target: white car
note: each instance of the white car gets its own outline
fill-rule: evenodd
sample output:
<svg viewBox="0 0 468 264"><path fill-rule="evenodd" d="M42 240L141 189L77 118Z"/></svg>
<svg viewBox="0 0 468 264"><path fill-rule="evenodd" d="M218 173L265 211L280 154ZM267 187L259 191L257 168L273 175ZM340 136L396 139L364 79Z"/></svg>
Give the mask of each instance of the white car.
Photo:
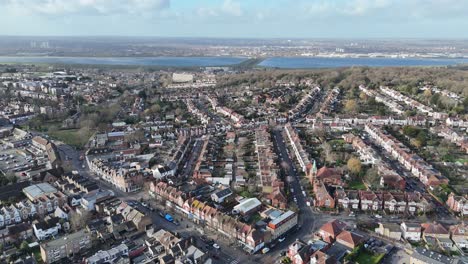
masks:
<svg viewBox="0 0 468 264"><path fill-rule="evenodd" d="M278 239L279 242L283 242L285 239L286 238L282 237Z"/></svg>
<svg viewBox="0 0 468 264"><path fill-rule="evenodd" d="M213 243L213 248L218 249L220 249L220 246L219 245L215 243L214 245Z"/></svg>

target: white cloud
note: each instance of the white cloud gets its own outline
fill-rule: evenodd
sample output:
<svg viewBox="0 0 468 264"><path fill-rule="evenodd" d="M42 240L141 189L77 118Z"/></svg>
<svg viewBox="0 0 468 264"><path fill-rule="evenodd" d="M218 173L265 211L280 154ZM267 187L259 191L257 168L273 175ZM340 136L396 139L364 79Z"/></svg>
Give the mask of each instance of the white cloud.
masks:
<svg viewBox="0 0 468 264"><path fill-rule="evenodd" d="M342 11L343 13L353 15L364 15L373 12L377 12L377 11L385 8L390 7L391 4L389 0L354 0L347 3Z"/></svg>
<svg viewBox="0 0 468 264"><path fill-rule="evenodd" d="M327 16L328 15L343 15L360 16L391 6L391 0L349 0L344 3L340 3L336 1L332 1L320 0L306 5L307 7L306 9L310 14Z"/></svg>
<svg viewBox="0 0 468 264"><path fill-rule="evenodd" d="M342 1L318 0L316 1L303 1L303 9L310 15L328 17L339 17L343 16L362 17L375 17L384 16L388 17L393 16L398 19L403 17L408 18L424 18L435 19L440 18L449 19L466 15L468 11L468 2L459 0L350 0Z"/></svg>
<svg viewBox="0 0 468 264"><path fill-rule="evenodd" d="M244 12L243 11L239 2L231 0L225 0L222 5L221 10L227 14L229 14L235 16L242 16Z"/></svg>
<svg viewBox="0 0 468 264"><path fill-rule="evenodd" d="M219 16L219 14L217 10L213 8L201 7L196 10L196 12L197 16L202 17L215 17Z"/></svg>
<svg viewBox="0 0 468 264"><path fill-rule="evenodd" d="M203 18L212 18L214 17L219 18L240 17L245 15L244 11L241 6L240 2L231 0L225 0L221 5L213 6L206 6L200 7L195 10L195 13L198 17Z"/></svg>
<svg viewBox="0 0 468 264"><path fill-rule="evenodd" d="M38 15L62 15L75 14L92 15L135 14L155 12L168 8L170 4L170 0L2 0L0 3L3 8L29 14Z"/></svg>

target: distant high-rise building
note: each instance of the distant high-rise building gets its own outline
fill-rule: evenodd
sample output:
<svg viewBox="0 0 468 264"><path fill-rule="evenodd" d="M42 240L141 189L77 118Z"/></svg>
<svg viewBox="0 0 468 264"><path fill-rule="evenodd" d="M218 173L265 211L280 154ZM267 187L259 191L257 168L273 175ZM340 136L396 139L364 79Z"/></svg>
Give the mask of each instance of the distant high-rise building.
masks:
<svg viewBox="0 0 468 264"><path fill-rule="evenodd" d="M42 42L40 47L43 49L48 49L49 47L49 42L47 41L43 41L45 42Z"/></svg>

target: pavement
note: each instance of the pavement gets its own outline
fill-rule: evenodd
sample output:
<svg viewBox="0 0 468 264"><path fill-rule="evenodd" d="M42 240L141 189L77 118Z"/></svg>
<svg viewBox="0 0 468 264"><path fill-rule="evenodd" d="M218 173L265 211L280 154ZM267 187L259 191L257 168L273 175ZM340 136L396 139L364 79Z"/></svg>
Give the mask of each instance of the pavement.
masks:
<svg viewBox="0 0 468 264"><path fill-rule="evenodd" d="M246 254L241 248L237 248L226 239L217 236L216 232L198 228L197 225L166 207L149 198L147 194L142 192L136 193L125 193L115 188L110 184L104 181L89 171L85 160L80 160L81 152L73 147L58 141L54 140L63 161L68 163L72 168L80 173L80 175L88 177L95 180L100 188L112 190L117 197L124 201L135 203L138 208L153 219L153 226L155 230L163 228L172 232L176 232L183 237L194 237L196 245L201 249L208 252L213 259L215 263L225 264L250 263L258 262L253 260L258 258ZM180 225L169 222L159 215L158 211L170 212L173 217L179 221ZM220 245L220 249L216 249L204 242L200 237L204 234L210 238L215 240L216 244ZM138 201L145 200L149 201L150 207L157 208L159 209L152 212L149 208L145 207ZM186 168L185 173L190 172L194 160L190 159ZM197 143L194 148L199 151L202 141Z"/></svg>
<svg viewBox="0 0 468 264"><path fill-rule="evenodd" d="M314 209L307 205L306 197L302 194L299 173L295 167L295 165L288 153L286 142L282 134L282 127L278 127L273 130L274 147L281 161L286 163L287 165L282 168L287 176L290 176L291 181L286 183L288 188L293 188L295 191L291 193L290 202L294 204L293 197L297 198L297 202L296 204L299 210L298 226L299 228L294 235L287 235L285 241L278 243L276 247L270 250L264 258L262 258L265 262L280 258L281 251L287 250L288 246L297 239L300 239L306 241L312 239L316 228L318 228L320 223L324 222L320 215L312 210Z"/></svg>
<svg viewBox="0 0 468 264"><path fill-rule="evenodd" d="M172 232L177 232L182 237L193 237L197 247L206 252L213 257L214 263L230 263L234 264L239 263L251 263L252 257L243 251L241 247L238 246L227 238L222 237L216 232L204 226L193 222L180 212L166 206L155 199L151 199L148 204L150 208L154 208L154 211L140 205L140 210L144 211L148 215L150 215L153 221L153 226L155 230L163 228ZM173 218L179 222L179 226L167 221L164 217L160 216L160 212L170 214ZM216 249L200 238L205 235L208 239L211 239L220 246L220 249Z"/></svg>
<svg viewBox="0 0 468 264"><path fill-rule="evenodd" d="M429 193L423 183L419 179L412 175L412 173L405 168L396 160L392 158L390 153L381 147L376 145L372 140L366 139L364 141L375 149L382 159L384 161L391 166L393 170L399 172L405 178L406 184L405 190L411 192L417 191L425 195ZM435 207L435 214L431 217L435 218L432 220L443 221L447 221L452 222L456 220L456 219L448 210L445 206L438 206L441 204L434 198L431 200Z"/></svg>
<svg viewBox="0 0 468 264"><path fill-rule="evenodd" d="M151 207L158 209L153 211L139 204L141 210L151 216L155 230L163 228L172 232L176 232L183 237L191 236L195 238L196 245L210 254L215 263L277 263L281 258L281 252L286 251L289 245L297 239L308 241L313 238L314 232L323 224L333 219L339 219L351 225L358 221L376 221L401 223L401 218L390 215L382 215L382 219L376 219L374 215L358 214L358 217L350 217L347 213L333 214L317 211L312 207L307 205L307 197L303 196L300 181L300 174L288 150L287 142L283 135L283 127L277 127L272 130L274 148L282 163L287 165L282 167L283 173L291 179L285 183L288 189L294 189L289 198L290 203L296 203L298 210L298 229L289 231L283 242L276 242L276 246L270 249L267 254L258 253L250 256L232 241L222 237L217 232L210 230L192 222L188 219L154 200L149 198L148 194L143 192L135 193L126 193L119 190L90 172L85 161L79 159L84 154L73 147L58 141L54 141L58 148L63 161L68 163L71 167L82 175L94 179L100 187L112 190L119 199L136 202L142 199L148 201ZM414 178L395 161L388 159L385 152L381 155L396 169L403 172L409 183L413 187L417 190L417 185L411 184ZM440 216L439 221L445 224L450 224L458 222L450 214L446 213L441 209L437 209L436 216ZM162 210L169 213L180 222L180 226L167 221L157 213ZM201 239L202 234L213 240L219 245L221 249L216 249L209 245ZM186 175L190 175L194 160L189 158L187 165L181 172ZM401 256L401 259L390 259L388 263L407 263L405 257ZM200 151L202 142L197 140L192 150Z"/></svg>
<svg viewBox="0 0 468 264"><path fill-rule="evenodd" d="M196 139L193 144L192 148L189 154L188 153L189 157L185 163L180 174L183 178L188 178L192 175L195 165L196 162L201 151L201 149L203 145L203 140L201 139Z"/></svg>

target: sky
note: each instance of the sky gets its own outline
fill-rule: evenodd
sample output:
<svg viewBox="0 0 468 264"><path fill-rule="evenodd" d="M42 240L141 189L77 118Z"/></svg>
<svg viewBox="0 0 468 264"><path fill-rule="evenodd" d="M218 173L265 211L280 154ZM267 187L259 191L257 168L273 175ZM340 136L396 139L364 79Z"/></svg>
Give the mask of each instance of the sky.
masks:
<svg viewBox="0 0 468 264"><path fill-rule="evenodd" d="M468 38L468 0L462 0L0 0L0 35L55 36L67 36L71 35L84 36L147 36L170 37L209 37L232 38L432 38Z"/></svg>

